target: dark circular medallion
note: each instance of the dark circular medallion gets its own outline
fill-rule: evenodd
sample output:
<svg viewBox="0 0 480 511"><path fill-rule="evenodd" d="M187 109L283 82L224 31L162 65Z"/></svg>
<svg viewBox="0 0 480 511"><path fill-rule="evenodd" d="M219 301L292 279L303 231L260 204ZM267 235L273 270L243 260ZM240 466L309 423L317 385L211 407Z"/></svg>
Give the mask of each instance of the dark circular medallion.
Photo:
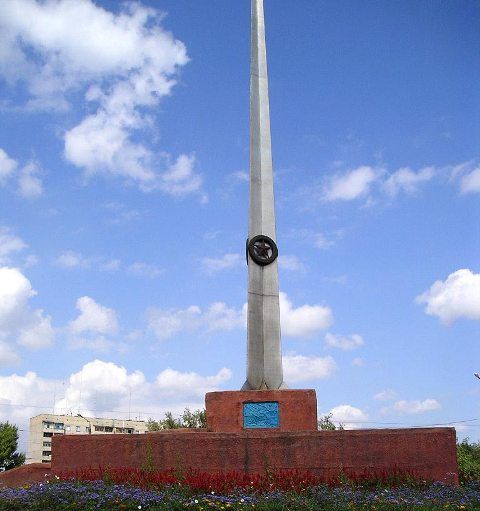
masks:
<svg viewBox="0 0 480 511"><path fill-rule="evenodd" d="M251 239L248 243L248 252L250 256L254 262L261 266L265 266L270 264L275 261L278 256L278 249L274 241L270 237L263 235L257 235Z"/></svg>

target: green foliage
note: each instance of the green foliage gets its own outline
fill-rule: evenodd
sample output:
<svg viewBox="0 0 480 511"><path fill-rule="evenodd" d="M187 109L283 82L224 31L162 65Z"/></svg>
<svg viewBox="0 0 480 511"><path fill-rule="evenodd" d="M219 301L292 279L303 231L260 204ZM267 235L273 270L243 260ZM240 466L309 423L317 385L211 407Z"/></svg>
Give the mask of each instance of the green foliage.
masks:
<svg viewBox="0 0 480 511"><path fill-rule="evenodd" d="M17 466L22 465L25 461L25 455L22 453L17 453L18 437L18 430L17 426L9 424L9 422L0 423L0 468L7 470L11 469Z"/></svg>
<svg viewBox="0 0 480 511"><path fill-rule="evenodd" d="M172 412L167 411L163 420L156 421L150 418L147 422L148 431L157 431L169 429L192 428L206 428L206 410L198 410L191 412L187 407L178 419L174 418Z"/></svg>
<svg viewBox="0 0 480 511"><path fill-rule="evenodd" d="M336 430L344 430L344 425L341 423L337 426L333 423L332 418L333 418L333 414L328 414L320 417L318 421L318 429L323 430L333 431Z"/></svg>
<svg viewBox="0 0 480 511"><path fill-rule="evenodd" d="M470 443L468 439L464 439L462 442L457 444L457 457L459 469L459 477L461 482L480 480L480 443Z"/></svg>

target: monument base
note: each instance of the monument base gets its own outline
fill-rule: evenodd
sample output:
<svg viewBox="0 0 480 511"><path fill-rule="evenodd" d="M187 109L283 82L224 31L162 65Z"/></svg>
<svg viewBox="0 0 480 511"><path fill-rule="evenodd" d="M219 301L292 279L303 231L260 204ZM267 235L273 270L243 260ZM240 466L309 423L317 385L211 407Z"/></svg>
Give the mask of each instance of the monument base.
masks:
<svg viewBox="0 0 480 511"><path fill-rule="evenodd" d="M50 463L33 463L29 464L26 464L0 473L0 489L11 487L19 487L28 484L43 482L50 476Z"/></svg>
<svg viewBox="0 0 480 511"><path fill-rule="evenodd" d="M317 419L317 402L315 390L262 390L258 391L228 391L210 392L205 395L207 426L208 431L225 433L238 432L255 429L260 430L268 430L284 432L307 431L314 431L318 430Z"/></svg>
<svg viewBox="0 0 480 511"><path fill-rule="evenodd" d="M452 484L458 484L458 469L456 455L456 440L454 428L416 428L410 429L286 432L259 430L244 431L233 433L218 433L201 430L170 430L140 435L59 435L52 438L52 474L71 473L84 468L110 467L115 468L128 467L143 468L147 466L159 471L174 469L181 471L193 470L212 474L234 472L249 474L265 474L266 468L271 470L307 472L328 481L333 481L343 474L358 480L406 475L420 481L442 481Z"/></svg>

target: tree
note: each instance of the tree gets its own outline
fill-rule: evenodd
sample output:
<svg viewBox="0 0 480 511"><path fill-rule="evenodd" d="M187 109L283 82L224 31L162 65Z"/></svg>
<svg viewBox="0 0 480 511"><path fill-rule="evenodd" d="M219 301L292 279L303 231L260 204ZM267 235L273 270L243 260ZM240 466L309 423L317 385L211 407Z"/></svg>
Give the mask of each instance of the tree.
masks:
<svg viewBox="0 0 480 511"><path fill-rule="evenodd" d="M333 414L331 413L320 417L319 421L318 422L318 428L321 430L326 430L330 431L337 430L343 430L345 426L341 423L339 423L338 427L336 426L332 420L333 416Z"/></svg>
<svg viewBox="0 0 480 511"><path fill-rule="evenodd" d="M167 411L163 420L156 421L150 418L147 422L148 431L156 431L169 429L192 428L206 428L206 414L205 410L198 410L191 412L189 408L186 408L180 418L175 419L170 411Z"/></svg>
<svg viewBox="0 0 480 511"><path fill-rule="evenodd" d="M8 421L0 424L0 469L8 470L23 464L25 461L25 454L16 452L18 444L18 430L17 426L10 424Z"/></svg>
<svg viewBox="0 0 480 511"><path fill-rule="evenodd" d="M468 438L457 444L457 457L459 469L460 482L466 482L472 480L480 480L480 443L476 443L474 442L470 443Z"/></svg>

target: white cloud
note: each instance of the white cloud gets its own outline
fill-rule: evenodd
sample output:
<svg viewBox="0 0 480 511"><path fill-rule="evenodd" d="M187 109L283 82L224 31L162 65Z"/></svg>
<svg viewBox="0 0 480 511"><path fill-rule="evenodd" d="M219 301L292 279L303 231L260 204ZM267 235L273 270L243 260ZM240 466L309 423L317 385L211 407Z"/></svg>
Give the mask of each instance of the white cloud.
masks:
<svg viewBox="0 0 480 511"><path fill-rule="evenodd" d="M440 318L443 323L447 325L462 317L474 320L480 320L480 274L476 274L468 269L460 269L449 275L445 281L436 281L429 289L416 298L416 303L426 303L425 312L430 315L434 315Z"/></svg>
<svg viewBox="0 0 480 511"><path fill-rule="evenodd" d="M249 172L241 170L232 173L228 176L237 181L248 183L250 179L250 177Z"/></svg>
<svg viewBox="0 0 480 511"><path fill-rule="evenodd" d="M390 407L382 410L382 413L387 413L391 411L401 414L418 414L427 412L432 411L439 410L441 407L440 403L434 399L428 398L422 401L418 400L414 400L410 401L402 400L396 402Z"/></svg>
<svg viewBox="0 0 480 511"><path fill-rule="evenodd" d="M150 148L136 139L136 133L152 127L154 118L148 115L148 110L156 107L161 99L171 93L179 71L188 61L185 45L161 27L162 13L133 2L123 3L117 13L107 11L90 0L75 3L68 0L52 0L48 2L38 2L31 0L10 1L0 13L0 73L12 88L21 82L25 84L30 95L27 108L68 110L70 95L81 93L91 113L65 133L65 157L74 165L84 170L86 176L101 174L116 176L137 184L143 190L158 189L175 196L182 196L199 190L202 178L193 171L194 157L182 153L172 165L168 154ZM33 191L31 179L28 188Z"/></svg>
<svg viewBox="0 0 480 511"><path fill-rule="evenodd" d="M2 186L13 173L18 165L16 161L8 156L4 150L0 148L0 186Z"/></svg>
<svg viewBox="0 0 480 511"><path fill-rule="evenodd" d="M21 251L27 247L23 240L16 236L12 234L11 229L4 227L0 227L0 264L9 263L11 254Z"/></svg>
<svg viewBox="0 0 480 511"><path fill-rule="evenodd" d="M232 375L231 369L226 368L222 368L216 375L212 376L204 377L194 372L183 373L174 369L168 368L158 374L155 380L154 389L158 393L158 397L165 398L174 398L178 396L189 399L203 399L206 392L215 390L222 384L230 379Z"/></svg>
<svg viewBox="0 0 480 511"><path fill-rule="evenodd" d="M212 275L219 272L241 266L245 263L245 258L238 254L231 253L227 253L221 257L216 258L212 258L206 257L201 260L203 270L208 274Z"/></svg>
<svg viewBox="0 0 480 511"><path fill-rule="evenodd" d="M120 269L121 265L121 261L117 259L105 259L101 257L86 257L80 253L70 250L68 250L61 253L57 258L55 262L57 265L67 269L89 269L93 268L100 271L110 272L114 272Z"/></svg>
<svg viewBox="0 0 480 511"><path fill-rule="evenodd" d="M109 412L123 406L124 411L126 402L129 398L130 392L141 394L141 386L148 386L143 373L137 370L129 374L126 368L113 363L97 359L84 365L81 370L70 376L64 399L57 403L58 408L80 410L83 415L95 415L97 411Z"/></svg>
<svg viewBox="0 0 480 511"><path fill-rule="evenodd" d="M118 321L116 312L114 310L101 305L88 296L85 296L78 299L76 303L76 307L80 312L79 316L71 322L69 326L71 331L76 335L84 333L103 334L115 334L118 330Z"/></svg>
<svg viewBox="0 0 480 511"><path fill-rule="evenodd" d="M280 313L282 334L292 337L301 337L310 338L315 336L322 330L329 328L333 322L333 313L329 307L320 305L304 305L297 308L294 308L286 293L280 292Z"/></svg>
<svg viewBox="0 0 480 511"><path fill-rule="evenodd" d="M462 194L476 192L480 192L480 167L477 167L467 174L463 176L460 181L460 189Z"/></svg>
<svg viewBox="0 0 480 511"><path fill-rule="evenodd" d="M139 277L156 278L164 274L165 270L154 265L152 265L142 262L135 262L127 268L127 272L132 275Z"/></svg>
<svg viewBox="0 0 480 511"><path fill-rule="evenodd" d="M127 346L120 343L116 345L113 341L102 335L97 336L87 337L72 337L69 342L69 347L74 350L79 350L84 349L100 353L106 353L110 352L113 348L117 348L118 351L123 352L127 352Z"/></svg>
<svg viewBox="0 0 480 511"><path fill-rule="evenodd" d="M194 170L195 160L194 156L181 154L174 163L170 164L164 173L160 175L154 184L150 184L146 183L146 189L158 189L177 197L181 197L200 190L202 183L201 175L195 174ZM203 202L208 202L207 196L203 196Z"/></svg>
<svg viewBox="0 0 480 511"><path fill-rule="evenodd" d="M327 250L334 246L342 234L342 230L337 230L333 232L326 234L322 232L314 231L310 229L291 229L288 235L288 237L297 241L300 239L303 239L311 243L317 248L321 250Z"/></svg>
<svg viewBox="0 0 480 511"><path fill-rule="evenodd" d="M42 378L34 372L29 372L23 375L0 376L0 421L5 420L21 425L21 436L20 449L27 449L28 427L28 419L38 414L52 412L52 396L56 394L55 412L60 414L71 413L80 413L85 416L106 417L125 419L131 414L145 420L152 416L161 417L169 410L179 414L187 405L193 410L204 406L204 394L210 391L219 390L220 386L231 378L231 371L225 367L212 376L203 376L194 372L183 372L168 368L159 372L157 376L149 382L140 370L129 372L126 367L110 362L96 359L84 365L79 371L70 375L64 382ZM0 357L2 352L0 344Z"/></svg>
<svg viewBox="0 0 480 511"><path fill-rule="evenodd" d="M148 327L159 340L167 339L178 333L187 331L191 332L210 333L214 331L228 331L238 328L246 328L247 303L240 309L233 308L222 302L215 302L205 309L193 304L185 309L168 309L150 308L147 312ZM285 293L280 293L280 316L282 333L287 336L311 338L320 331L330 326L333 321L333 315L330 308L318 305L303 305L295 309Z"/></svg>
<svg viewBox="0 0 480 511"><path fill-rule="evenodd" d="M322 357L295 355L287 355L283 357L284 380L292 383L329 378L338 368L338 367L334 359L330 356Z"/></svg>
<svg viewBox="0 0 480 511"><path fill-rule="evenodd" d="M152 308L147 311L148 328L152 331L157 338L161 340L170 338L175 334L184 331L192 331L196 330L201 322L201 309L197 306L192 305L186 309L178 309L164 310Z"/></svg>
<svg viewBox="0 0 480 511"><path fill-rule="evenodd" d="M127 208L124 204L117 202L114 201L103 204L103 207L111 213L112 217L108 219L108 222L114 224L120 224L130 222L137 219L141 218L141 212L135 209L131 209Z"/></svg>
<svg viewBox="0 0 480 511"><path fill-rule="evenodd" d="M162 340L170 338L175 334L185 331L193 332L198 331L205 333L216 331L229 331L241 327L245 325L246 309L245 307L241 310L230 308L223 302L214 302L209 308L204 311L199 307L195 305L190 306L185 309L175 309L165 310L152 308L147 311L147 315L148 327L158 339Z"/></svg>
<svg viewBox="0 0 480 511"><path fill-rule="evenodd" d="M326 237L323 233L316 233L314 236L314 245L318 248L322 250L326 250L330 248L335 245L335 241Z"/></svg>
<svg viewBox="0 0 480 511"><path fill-rule="evenodd" d="M77 252L70 250L66 250L55 261L57 265L67 269L92 269L96 271L112 273L116 272L122 269L129 275L137 277L157 278L164 274L165 270L155 265L149 264L142 262L135 262L127 266L123 264L120 259L107 259L103 257L95 256L87 257Z"/></svg>
<svg viewBox="0 0 480 511"><path fill-rule="evenodd" d="M358 367L363 367L366 363L364 358L360 357L355 357L357 358L352 359L352 365Z"/></svg>
<svg viewBox="0 0 480 511"><path fill-rule="evenodd" d="M39 261L38 257L32 254L29 254L24 258L23 265L26 269L27 268L37 265L39 262Z"/></svg>
<svg viewBox="0 0 480 511"><path fill-rule="evenodd" d="M2 326L7 324L18 315L18 311L25 309L28 304L28 300L36 294L29 281L19 270L6 267L0 267L0 325Z"/></svg>
<svg viewBox="0 0 480 511"><path fill-rule="evenodd" d="M363 345L364 343L363 337L357 334L346 335L342 335L327 333L325 336L325 341L328 346L338 348L345 351L353 350Z"/></svg>
<svg viewBox="0 0 480 511"><path fill-rule="evenodd" d="M224 302L217 302L212 304L206 312L204 317L208 332L217 331L229 331L246 325L247 306L246 305L240 310L228 307Z"/></svg>
<svg viewBox="0 0 480 511"><path fill-rule="evenodd" d="M106 260L100 263L99 266L99 270L102 271L112 273L118 271L121 267L122 262L118 259L109 259L111 260Z"/></svg>
<svg viewBox="0 0 480 511"><path fill-rule="evenodd" d="M372 398L378 401L387 401L395 399L396 395L396 393L391 389L387 389L376 393Z"/></svg>
<svg viewBox="0 0 480 511"><path fill-rule="evenodd" d="M84 168L87 176L91 176L97 173L106 173L123 177L142 184L153 181L156 173L151 169L152 163L152 156L149 150L140 144L132 143L129 139L129 129L135 127L139 128L141 123L139 119L135 119L135 112L129 112L125 114L126 118L120 117L116 113L112 116L105 109L98 112L86 118L77 126L68 131L65 135L65 155L68 161L80 168Z"/></svg>
<svg viewBox="0 0 480 511"><path fill-rule="evenodd" d="M22 197L29 199L33 199L37 198L42 195L43 191L43 187L41 178L39 176L39 169L38 165L34 162L30 162L22 168L19 175L18 182L19 192Z"/></svg>
<svg viewBox="0 0 480 511"><path fill-rule="evenodd" d="M353 200L368 195L371 186L378 176L378 172L373 168L369 166L362 166L342 174L337 174L330 179L325 188L323 197L326 201L345 200Z"/></svg>
<svg viewBox="0 0 480 511"><path fill-rule="evenodd" d="M43 310L36 310L31 314L28 322L24 323L20 329L18 340L18 343L23 346L31 348L38 348L47 347L53 344L55 337L55 331L52 326L51 317L43 317Z"/></svg>
<svg viewBox="0 0 480 511"><path fill-rule="evenodd" d="M18 193L25 198L30 199L38 198L43 192L43 187L41 179L39 176L40 172L38 164L33 161L30 161L26 164L17 172L18 162L8 156L4 150L0 148L0 186L4 186L9 178L16 174L18 178ZM0 50L0 76L1 74L1 48ZM0 31L1 29L1 12L0 14ZM2 42L1 35L0 36L0 46Z"/></svg>
<svg viewBox="0 0 480 511"><path fill-rule="evenodd" d="M372 200L371 192L374 185L376 185L378 190L383 192L392 198L403 192L409 195L416 195L422 185L432 180L438 173L437 169L433 166L428 166L415 170L408 167L402 167L388 175L384 169L364 165L354 169L341 173L337 173L328 178L322 190L322 198L326 201L332 201L341 200L348 201L367 197L370 204ZM322 237L319 241L319 248L329 248L328 239L324 247ZM464 164L460 170L454 171L454 175L464 171Z"/></svg>
<svg viewBox="0 0 480 511"><path fill-rule="evenodd" d="M19 444L19 450L25 452L27 449L28 438L29 418L41 413L51 413L52 409L52 397L56 391L61 389L61 383L53 380L48 380L38 377L36 373L29 371L23 376L15 374L7 376L0 376L0 414L0 421L7 421L18 425L20 429L19 435L20 439Z"/></svg>
<svg viewBox="0 0 480 511"><path fill-rule="evenodd" d="M54 342L55 332L51 324L51 318L45 315L41 309L32 309L29 304L29 300L36 295L29 280L17 269L6 267L0 267L0 341L15 338L19 344L31 348L40 348L49 346Z"/></svg>
<svg viewBox="0 0 480 511"><path fill-rule="evenodd" d="M365 412L360 409L347 404L345 404L334 407L327 413L332 414L332 420L337 423L342 423L345 429L355 429L365 427L361 423L368 420L368 416Z"/></svg>
<svg viewBox="0 0 480 511"><path fill-rule="evenodd" d="M46 3L29 0L18 0L2 10L0 20L3 31L3 51L0 56L1 72L9 77L8 66L17 65L15 76L27 81L32 97L55 100L54 95L64 93L90 81L97 84L95 90L89 92L89 100L104 93L108 100L123 91L125 101L136 101L147 105L156 103L155 94L167 95L175 82L172 77L180 66L188 61L184 45L160 27L161 13L134 3L124 7L117 15L107 11L88 0L78 3L65 0L52 0ZM101 79L108 78L117 78L116 89L108 94L100 89ZM42 58L34 58L32 50ZM17 64L25 64L20 69Z"/></svg>
<svg viewBox="0 0 480 511"><path fill-rule="evenodd" d="M418 192L419 185L432 179L435 174L435 167L426 167L421 169L416 172L407 167L399 169L388 177L384 183L384 187L387 193L391 196L396 196L399 192L403 191L408 194L413 195Z"/></svg>
<svg viewBox="0 0 480 511"><path fill-rule="evenodd" d="M11 345L8 343L0 340L0 367L5 366L9 366L14 365L20 362L20 358L19 357ZM1 392L0 394L0 401L1 399Z"/></svg>
<svg viewBox="0 0 480 511"><path fill-rule="evenodd" d="M297 256L293 255L280 255L278 258L278 265L280 269L291 271L297 271L302 272L306 271L305 265L301 262Z"/></svg>
<svg viewBox="0 0 480 511"><path fill-rule="evenodd" d="M69 250L64 252L56 259L56 263L60 266L71 269L74 268L90 268L94 260L93 258L86 258L80 254L73 251Z"/></svg>

